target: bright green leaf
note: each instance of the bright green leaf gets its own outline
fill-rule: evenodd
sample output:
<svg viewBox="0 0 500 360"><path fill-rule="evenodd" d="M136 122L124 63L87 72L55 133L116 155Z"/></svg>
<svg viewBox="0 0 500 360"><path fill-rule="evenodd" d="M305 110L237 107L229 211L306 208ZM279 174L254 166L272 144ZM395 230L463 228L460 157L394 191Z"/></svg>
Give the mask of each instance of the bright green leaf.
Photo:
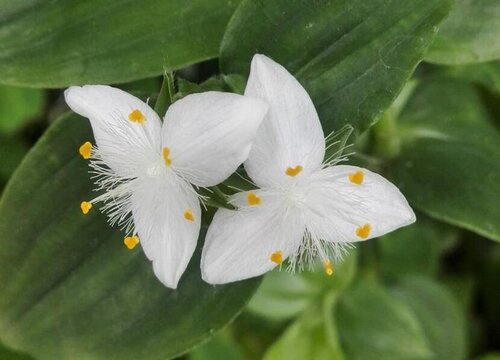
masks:
<svg viewBox="0 0 500 360"><path fill-rule="evenodd" d="M434 354L432 359L441 360L458 360L466 358L466 320L462 309L452 296L445 288L430 280L422 277L409 277L402 280L395 289L394 294L412 309L420 322Z"/></svg>
<svg viewBox="0 0 500 360"><path fill-rule="evenodd" d="M463 227L495 240L500 240L500 178L500 133L493 126L477 89L469 85L454 81L437 80L423 83L415 90L415 94L401 115L400 128L403 145L402 152L390 168L393 178L398 186L413 205L435 218Z"/></svg>
<svg viewBox="0 0 500 360"><path fill-rule="evenodd" d="M305 271L299 274L290 274L283 269L280 271L278 269L266 275L259 290L251 300L247 309L260 316L273 320L284 320L296 316L316 302L328 291L333 291L336 293L343 291L352 281L356 272L357 264L357 257L355 251L351 251L344 261L334 266L334 273L332 277L327 276L324 272L323 266L319 264L314 271Z"/></svg>
<svg viewBox="0 0 500 360"><path fill-rule="evenodd" d="M41 87L59 87L89 83L112 83L123 82L162 74L164 69L173 70L217 56L221 38L229 18L238 4L238 0L199 0L187 2L183 0L148 0L138 1L118 0L109 2L98 0L77 1L63 0L52 2L41 0L22 1L8 0L0 2L0 83Z"/></svg>
<svg viewBox="0 0 500 360"><path fill-rule="evenodd" d="M418 221L410 226L399 229L380 238L377 242L380 258L380 266L383 274L390 279L410 274L425 274L430 276L437 275L440 258L442 254L456 239L458 234L455 228L450 226L430 219L423 215L417 215Z"/></svg>
<svg viewBox="0 0 500 360"><path fill-rule="evenodd" d="M9 86L0 86L0 133L12 132L20 128L21 126L34 117L40 114L43 109L44 101L43 92L39 90L22 88Z"/></svg>
<svg viewBox="0 0 500 360"><path fill-rule="evenodd" d="M336 303L336 295L329 294L324 300L322 306L313 306L300 316L269 349L264 356L264 360L301 360L305 359L324 360L344 360L344 355L337 338L336 327L332 324L333 318L332 312Z"/></svg>
<svg viewBox="0 0 500 360"><path fill-rule="evenodd" d="M350 360L359 360L414 359L429 359L432 354L420 323L411 310L405 303L400 301L379 285L366 281L362 281L350 291L342 294L336 313L337 323L342 346L346 354L346 358Z"/></svg>
<svg viewBox="0 0 500 360"><path fill-rule="evenodd" d="M286 0L268 1L244 0L236 11L229 24L221 45L221 66L224 73L248 75L250 61L255 52L268 55L291 71L307 89L317 108L326 133L340 128L348 123L360 131L365 129L375 121L377 116L389 106L398 94L418 63L423 57L435 33L436 27L447 14L451 5L450 0L419 0L413 1L387 0L290 1Z"/></svg>
<svg viewBox="0 0 500 360"><path fill-rule="evenodd" d="M489 61L500 58L500 2L497 0L456 0L455 6L450 13L449 17L443 23L426 57L427 61L444 64L462 64Z"/></svg>
<svg viewBox="0 0 500 360"><path fill-rule="evenodd" d="M201 239L196 253L181 280L177 290L166 289L154 276L151 265L139 247L130 252L123 245L123 235L117 230L109 227L104 216L96 209L87 216L81 215L79 202L92 196L87 164L77 153L80 143L92 138L89 122L75 116L65 117L54 124L31 151L13 176L0 203L0 337L8 346L30 353L38 359L166 359L186 351L232 319L241 309L257 287L258 279L224 286L212 286L201 281L199 266Z"/></svg>

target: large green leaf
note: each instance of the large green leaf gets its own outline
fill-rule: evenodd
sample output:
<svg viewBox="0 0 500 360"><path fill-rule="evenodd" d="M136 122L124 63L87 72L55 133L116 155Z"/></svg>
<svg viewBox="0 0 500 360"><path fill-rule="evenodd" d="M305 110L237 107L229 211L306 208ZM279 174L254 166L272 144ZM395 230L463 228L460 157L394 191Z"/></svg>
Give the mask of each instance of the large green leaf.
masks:
<svg viewBox="0 0 500 360"><path fill-rule="evenodd" d="M312 1L308 0L290 1L286 0L268 1L244 0L233 15L221 44L221 68L227 74L236 73L246 75L249 71L249 63L254 53L262 53L271 57L292 72L306 88L314 101L326 132L337 129L348 123L362 131L375 121L377 116L391 104L423 56L434 35L437 26L449 11L451 0L419 0L411 1L389 0L346 0Z"/></svg>
<svg viewBox="0 0 500 360"><path fill-rule="evenodd" d="M457 0L449 16L440 28L437 36L426 57L427 61L444 64L460 64L489 61L500 58L500 43L498 40L500 37L500 2L497 0Z"/></svg>
<svg viewBox="0 0 500 360"><path fill-rule="evenodd" d="M212 286L203 282L200 277L198 249L181 281L177 290L168 290L154 276L151 265L139 247L130 252L123 246L121 233L107 225L105 217L95 210L85 217L79 210L79 202L91 196L86 162L78 155L78 146L92 136L88 122L71 115L56 122L28 155L14 175L0 203L0 338L9 346L29 353L40 359L165 359L183 352L204 339L233 318L242 308L257 286L258 279L224 286Z"/></svg>
<svg viewBox="0 0 500 360"><path fill-rule="evenodd" d="M434 355L433 359L440 360L458 360L466 358L466 325L465 316L460 307L451 294L443 287L423 277L407 277L400 282L395 290L395 295L407 304L417 316L420 323L421 323Z"/></svg>
<svg viewBox="0 0 500 360"><path fill-rule="evenodd" d="M346 354L346 358L350 360L365 359L375 360L396 359L429 359L432 354L420 323L411 310L405 303L400 301L379 285L366 280L361 282L349 292L342 294L336 313L337 320L342 346Z"/></svg>
<svg viewBox="0 0 500 360"><path fill-rule="evenodd" d="M0 86L0 133L9 133L20 128L25 123L35 116L39 115L43 108L44 103L43 98L43 92L39 90L7 86Z"/></svg>
<svg viewBox="0 0 500 360"><path fill-rule="evenodd" d="M160 74L165 69L171 70L217 56L220 41L227 22L239 0L147 0L139 1L119 0L111 1L91 0L83 1L61 0L52 1L38 0L23 1L5 0L0 3L0 82L40 87L58 87L88 83L110 83L123 82Z"/></svg>
<svg viewBox="0 0 500 360"><path fill-rule="evenodd" d="M400 129L403 147L400 155L390 168L392 175L400 189L409 199L412 204L431 216L468 229L495 240L500 240L500 178L500 133L491 123L489 115L485 109L477 89L470 85L450 80L437 80L423 83L415 90L415 94L401 114Z"/></svg>

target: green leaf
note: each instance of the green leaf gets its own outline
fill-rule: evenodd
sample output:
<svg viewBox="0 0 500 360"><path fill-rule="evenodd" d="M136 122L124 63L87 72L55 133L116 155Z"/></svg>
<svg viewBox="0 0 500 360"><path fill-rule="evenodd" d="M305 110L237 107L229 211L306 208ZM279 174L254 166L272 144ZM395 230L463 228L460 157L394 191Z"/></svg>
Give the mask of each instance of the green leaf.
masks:
<svg viewBox="0 0 500 360"><path fill-rule="evenodd" d="M9 86L0 86L0 133L11 133L19 128L34 117L40 114L43 109L44 103L44 99L43 92L39 90L22 88Z"/></svg>
<svg viewBox="0 0 500 360"><path fill-rule="evenodd" d="M447 14L451 5L450 0L418 0L414 1L384 0L290 1L286 0L268 1L243 0L230 21L221 45L221 66L224 73L247 75L252 56L256 53L268 55L288 69L305 86L317 108L326 134L350 123L356 130L361 131L373 124L378 116L391 104L425 53L434 35L436 27Z"/></svg>
<svg viewBox="0 0 500 360"><path fill-rule="evenodd" d="M418 221L410 226L405 227L381 237L377 242L380 258L380 265L382 273L389 279L393 279L410 274L424 274L429 276L433 276L437 275L440 258L444 250L454 243L457 238L457 233L456 228L450 226L430 219L422 214L417 214Z"/></svg>
<svg viewBox="0 0 500 360"><path fill-rule="evenodd" d="M334 266L334 274L331 278L324 273L323 265L319 264L314 271L305 271L299 274L291 274L283 270L278 269L268 274L264 279L261 286L255 295L251 300L247 308L250 311L260 316L271 320L278 321L289 319L299 314L316 302L328 291L338 293L344 290L352 281L356 272L357 264L357 257L354 248L344 260L344 261Z"/></svg>
<svg viewBox="0 0 500 360"><path fill-rule="evenodd" d="M219 359L236 360L243 360L247 359L246 357L235 341L232 337L230 331L222 331L205 344L195 349L189 353L188 358L190 360L215 360Z"/></svg>
<svg viewBox="0 0 500 360"><path fill-rule="evenodd" d="M470 65L442 66L438 67L438 71L446 76L475 83L483 86L493 93L500 95L500 60L488 62L472 64Z"/></svg>
<svg viewBox="0 0 500 360"><path fill-rule="evenodd" d="M466 322L465 315L459 305L452 296L445 288L430 280L422 277L409 277L402 280L394 291L395 295L411 308L418 318L420 322L434 354L433 359L446 360L458 360L466 358Z"/></svg>
<svg viewBox="0 0 500 360"><path fill-rule="evenodd" d="M1 343L0 344L0 359L5 360L35 360L31 356L13 351L7 348Z"/></svg>
<svg viewBox="0 0 500 360"><path fill-rule="evenodd" d="M0 172L0 178L8 179L14 171L21 161L28 150L28 147L18 135L0 135L0 157L1 161Z"/></svg>
<svg viewBox="0 0 500 360"><path fill-rule="evenodd" d="M7 84L24 85L39 87L59 87L89 83L113 83L129 81L161 74L166 70L175 70L200 61L216 57L226 24L239 1L235 0L199 0L187 2L182 0L151 0L137 1L119 0L108 2L93 0L78 2L67 0L52 2L41 0L21 1L7 0L0 3L0 63L0 82Z"/></svg>
<svg viewBox="0 0 500 360"><path fill-rule="evenodd" d="M390 168L392 176L398 186L412 204L433 217L470 230L500 242L500 206L500 167L500 133L491 125L492 121L485 109L477 89L470 85L450 80L436 80L423 83L415 90L415 94L401 115L400 130L403 145L401 154Z"/></svg>
<svg viewBox="0 0 500 360"><path fill-rule="evenodd" d="M490 353L482 356L478 358L475 359L477 360L500 360L500 353L498 352L494 352L496 353Z"/></svg>
<svg viewBox="0 0 500 360"><path fill-rule="evenodd" d="M332 322L333 318L332 312L334 308L336 300L336 295L330 295L326 297L322 306L313 306L294 322L274 344L269 349L264 356L264 360L300 360L304 359L325 360L344 360L344 355L338 341L335 327Z"/></svg>
<svg viewBox="0 0 500 360"><path fill-rule="evenodd" d="M199 93L209 91L219 91L224 92L229 90L228 86L220 76L215 76L208 79L200 84L194 83L184 79L180 78L177 79L178 91L175 98L178 99L194 93Z"/></svg>
<svg viewBox="0 0 500 360"><path fill-rule="evenodd" d="M201 281L199 265L203 234L200 238L198 249L181 279L178 290L167 289L154 276L151 265L139 247L130 252L123 245L123 237L118 230L109 227L104 216L95 210L83 217L79 208L79 202L92 196L87 164L78 154L79 145L92 137L89 122L73 115L57 121L30 152L12 178L0 202L0 336L7 346L33 354L38 359L164 359L176 356L202 341L233 318L243 307L258 285L258 279L222 286L211 286Z"/></svg>
<svg viewBox="0 0 500 360"><path fill-rule="evenodd" d="M373 360L382 359L427 359L432 355L422 328L414 314L408 306L393 296L378 284L366 281L360 281L351 291L342 294L336 313L338 327L342 345L348 360L367 359Z"/></svg>
<svg viewBox="0 0 500 360"><path fill-rule="evenodd" d="M500 37L500 2L497 0L456 0L455 5L446 21L442 25L426 57L427 61L443 64L462 64L489 61L500 58L500 43L498 40Z"/></svg>

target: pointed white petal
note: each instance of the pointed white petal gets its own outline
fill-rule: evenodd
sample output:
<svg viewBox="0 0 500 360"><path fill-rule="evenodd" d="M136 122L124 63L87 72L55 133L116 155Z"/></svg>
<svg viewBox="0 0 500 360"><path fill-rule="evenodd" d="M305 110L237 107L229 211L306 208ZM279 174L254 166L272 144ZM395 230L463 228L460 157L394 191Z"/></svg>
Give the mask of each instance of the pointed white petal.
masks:
<svg viewBox="0 0 500 360"><path fill-rule="evenodd" d="M316 111L310 97L298 81L283 67L272 60L262 55L255 55L251 64L251 71L245 92L246 96L261 98L269 103L269 110L266 117L258 131L257 136L248 159L245 163L245 168L250 177L261 187L279 184L289 181L291 177L285 174L287 169L301 166L304 170L297 176L303 176L320 168L324 157L325 145L323 131Z"/></svg>
<svg viewBox="0 0 500 360"><path fill-rule="evenodd" d="M397 187L381 176L368 170L352 166L340 165L327 168L312 175L307 194L307 201L308 209L305 213L307 229L317 238L334 242L353 242L378 237L401 227L411 224L415 221L415 215L408 203Z"/></svg>
<svg viewBox="0 0 500 360"><path fill-rule="evenodd" d="M163 146L169 148L172 167L188 181L198 186L212 186L221 182L231 175L247 157L257 130L267 110L267 105L261 100L234 94L218 92L207 92L190 95L174 103L168 110L165 119L162 134Z"/></svg>
<svg viewBox="0 0 500 360"><path fill-rule="evenodd" d="M208 230L203 250L201 264L202 276L205 281L212 284L222 284L241 280L261 275L279 265L270 258L275 253L280 253L283 260L296 252L300 245L304 232L304 226L300 214L294 209L288 207L283 199L269 195L261 191L252 192L261 199L261 204L252 206L246 205L248 192L237 194L232 202L243 206L238 210L219 209L216 214Z"/></svg>
<svg viewBox="0 0 500 360"><path fill-rule="evenodd" d="M91 123L100 154L105 163L117 174L127 177L136 176L139 167L143 166L147 159L160 152L161 122L157 114L146 104L139 99L119 89L108 86L98 85L87 85L82 87L72 86L65 91L65 99L69 107L75 112L89 119ZM144 118L138 121L132 116L135 121L130 120L129 117L134 110L136 117L142 114Z"/></svg>
<svg viewBox="0 0 500 360"><path fill-rule="evenodd" d="M154 273L161 282L168 287L175 289L181 276L184 272L195 249L199 233L201 220L201 212L198 198L191 185L179 178L167 169L166 175L155 178L150 178L139 179L138 186L132 197L132 210L135 227L140 239L141 244L146 255L153 263ZM186 219L186 211L191 213Z"/></svg>

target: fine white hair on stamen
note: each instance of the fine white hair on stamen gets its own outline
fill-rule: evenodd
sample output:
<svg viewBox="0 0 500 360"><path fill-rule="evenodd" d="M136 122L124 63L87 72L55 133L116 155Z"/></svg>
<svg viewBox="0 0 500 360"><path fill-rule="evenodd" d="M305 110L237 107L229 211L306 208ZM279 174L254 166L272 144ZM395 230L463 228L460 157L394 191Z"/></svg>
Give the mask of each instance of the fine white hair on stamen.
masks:
<svg viewBox="0 0 500 360"><path fill-rule="evenodd" d="M104 205L100 207L100 211L107 214L108 222L111 226L117 225L123 231L127 234L134 234L135 232L131 209L131 199L133 191L137 178L133 177L127 177L119 176L108 167L102 157L98 147L93 145L89 164L90 168L89 172L93 181L95 186L94 190L103 193L92 200L91 203L98 203L102 202Z"/></svg>
<svg viewBox="0 0 500 360"><path fill-rule="evenodd" d="M314 237L307 228L304 233L303 239L297 251L289 256L286 271L292 273L305 271L306 267L311 272L319 259L323 265L324 265L327 260L336 263L342 262L344 257L347 255L350 249L354 248L354 244L345 242L331 242L322 240Z"/></svg>

